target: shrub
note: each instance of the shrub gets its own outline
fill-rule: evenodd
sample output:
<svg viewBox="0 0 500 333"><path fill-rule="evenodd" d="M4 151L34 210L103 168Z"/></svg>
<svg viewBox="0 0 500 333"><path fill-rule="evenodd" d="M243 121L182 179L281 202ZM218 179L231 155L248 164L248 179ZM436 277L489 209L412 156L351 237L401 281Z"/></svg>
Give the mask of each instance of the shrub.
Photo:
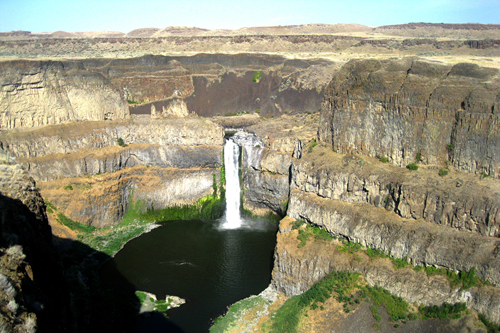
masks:
<svg viewBox="0 0 500 333"><path fill-rule="evenodd" d="M117 139L117 144L122 147L126 147L128 145L126 144L125 144L123 139L120 137Z"/></svg>
<svg viewBox="0 0 500 333"><path fill-rule="evenodd" d="M347 242L347 243L343 245L337 246L337 249L342 252L348 252L349 254L353 254L357 252L362 246L361 244L352 242Z"/></svg>
<svg viewBox="0 0 500 333"><path fill-rule="evenodd" d="M380 161L384 163L387 163L388 162L388 158L386 157L380 157L379 160Z"/></svg>
<svg viewBox="0 0 500 333"><path fill-rule="evenodd" d="M58 212L57 219L60 224L64 225L73 230L84 233L89 233L93 232L96 228L92 226L84 225L74 221L68 218L63 214Z"/></svg>
<svg viewBox="0 0 500 333"><path fill-rule="evenodd" d="M421 152L417 152L416 155L416 160L417 162L421 162L422 160Z"/></svg>
<svg viewBox="0 0 500 333"><path fill-rule="evenodd" d="M488 333L498 333L499 331L499 326L496 324L488 320L488 318L483 314L479 314L479 318L484 325L486 326L487 330Z"/></svg>
<svg viewBox="0 0 500 333"><path fill-rule="evenodd" d="M456 317L455 315L467 309L466 303L462 303L450 304L445 302L440 306L435 305L429 306L423 306L418 310L427 318L436 318L443 319L445 318Z"/></svg>
<svg viewBox="0 0 500 333"><path fill-rule="evenodd" d="M448 175L448 170L444 168L441 168L439 172L439 176L444 176Z"/></svg>
<svg viewBox="0 0 500 333"><path fill-rule="evenodd" d="M481 178L485 178L489 177L489 174L484 171L482 171L481 174Z"/></svg>
<svg viewBox="0 0 500 333"><path fill-rule="evenodd" d="M418 166L416 163L410 163L412 164L408 164L407 167L410 170L414 170L414 171L418 170L419 167Z"/></svg>
<svg viewBox="0 0 500 333"><path fill-rule="evenodd" d="M261 72L259 70L258 72L253 74L253 78L252 81L255 82L259 82L259 81L262 76Z"/></svg>
<svg viewBox="0 0 500 333"><path fill-rule="evenodd" d="M454 145L450 143L451 144L447 144L447 151L451 153L453 151L454 147Z"/></svg>
<svg viewBox="0 0 500 333"><path fill-rule="evenodd" d="M65 190L73 190L73 186L70 184L66 185L62 188Z"/></svg>

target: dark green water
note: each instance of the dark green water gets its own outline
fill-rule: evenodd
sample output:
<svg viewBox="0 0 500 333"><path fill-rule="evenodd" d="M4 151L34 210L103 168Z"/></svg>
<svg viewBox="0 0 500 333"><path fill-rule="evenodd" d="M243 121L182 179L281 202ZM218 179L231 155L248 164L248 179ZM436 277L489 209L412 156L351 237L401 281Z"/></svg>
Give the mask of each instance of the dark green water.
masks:
<svg viewBox="0 0 500 333"><path fill-rule="evenodd" d="M118 275L122 276L138 290L148 291L157 295L158 299L164 299L166 295L175 295L186 299L186 303L175 309L169 310L167 319L158 314L139 319L136 326L135 332L207 332L213 319L225 313L229 305L251 295L258 294L268 286L271 278L272 258L276 240L277 227L265 222L245 222L242 228L234 229L221 229L219 221L195 221L176 221L164 222L161 227L130 242L110 261L104 265L100 271L101 279L111 288L120 288Z"/></svg>

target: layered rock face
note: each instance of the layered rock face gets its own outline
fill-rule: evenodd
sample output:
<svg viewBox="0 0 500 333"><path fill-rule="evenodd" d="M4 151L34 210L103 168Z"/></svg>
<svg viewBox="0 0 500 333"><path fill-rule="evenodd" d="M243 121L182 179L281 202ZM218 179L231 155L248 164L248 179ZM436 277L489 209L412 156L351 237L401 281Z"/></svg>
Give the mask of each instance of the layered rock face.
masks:
<svg viewBox="0 0 500 333"><path fill-rule="evenodd" d="M94 72L89 72L77 66L68 68L66 64L60 61L10 61L0 63L0 128L4 129L33 127L45 125L63 123L72 121L118 119L122 119L128 116L128 108L119 91L111 85L110 81L101 74Z"/></svg>
<svg viewBox="0 0 500 333"><path fill-rule="evenodd" d="M2 290L0 298L0 327L2 331L15 332L67 332L70 327L70 310L69 292L65 286L60 261L52 241L52 236L45 212L45 205L38 191L32 178L18 165L0 164L0 205L2 226L0 236L0 250L1 254L0 275L0 286Z"/></svg>
<svg viewBox="0 0 500 333"><path fill-rule="evenodd" d="M408 302L426 305L440 305L444 302L452 304L459 302L466 302L468 307L485 314L494 321L500 322L499 312L500 304L500 288L487 286L473 287L464 291L457 287L451 287L449 282L445 277L440 275L428 276L423 270L417 271L412 268L404 268L396 269L388 258L370 258L360 251L354 254L340 251L339 246L343 245L338 241L315 241L312 236L304 247L298 248L299 240L297 239L298 231L291 228L291 218L285 218L280 223L280 230L277 236L277 243L273 273L273 285L288 296L292 296L303 293L331 271L348 271L362 274L367 282L371 285L377 285L404 299ZM311 204L310 200L306 204Z"/></svg>
<svg viewBox="0 0 500 333"><path fill-rule="evenodd" d="M190 204L205 196L212 194L214 182L219 182L224 129L206 119L196 118L177 118L153 119L140 117L124 121L89 122L60 125L22 131L11 131L0 136L1 146L8 150L37 180L44 198L57 207L59 212L78 222L99 227L113 225L119 223L131 204L139 200L143 202L141 209L154 208L158 209L177 205ZM122 146L118 145L118 138L123 141Z"/></svg>
<svg viewBox="0 0 500 333"><path fill-rule="evenodd" d="M448 162L459 170L475 173L485 172L494 177L500 176L500 137L498 133L500 102L498 70L465 63L452 65L418 59L405 58L394 60L351 60L334 77L327 90L318 131L320 140L339 153L351 153L387 157L392 164L403 166L415 162L418 152L424 163L443 165Z"/></svg>
<svg viewBox="0 0 500 333"><path fill-rule="evenodd" d="M305 192L313 193L321 197L348 203L365 203L371 206L384 208L395 213L402 218L419 220L419 219L460 230L472 231L485 236L500 237L500 188L498 181L488 178L480 180L474 175L454 172L445 177L440 177L436 168L422 168L417 173L387 164L381 163L374 159L357 157L352 155L342 155L323 151L307 156L311 158L294 162L292 170L292 187Z"/></svg>

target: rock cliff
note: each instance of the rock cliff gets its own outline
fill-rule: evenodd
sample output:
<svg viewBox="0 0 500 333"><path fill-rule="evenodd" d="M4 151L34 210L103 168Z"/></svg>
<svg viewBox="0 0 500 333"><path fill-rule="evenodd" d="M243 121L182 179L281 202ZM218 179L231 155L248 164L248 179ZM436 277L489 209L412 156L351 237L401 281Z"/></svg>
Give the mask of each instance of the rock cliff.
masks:
<svg viewBox="0 0 500 333"><path fill-rule="evenodd" d="M403 166L416 161L418 152L423 163L442 165L449 163L459 170L475 173L486 173L497 178L500 174L500 137L497 130L500 125L499 110L500 96L498 92L500 84L497 69L465 63L449 64L419 59L404 58L384 60L352 60L339 70L328 87L321 115L318 133L320 140L339 153L353 153L385 157L393 164Z"/></svg>
<svg viewBox="0 0 500 333"><path fill-rule="evenodd" d="M489 178L481 179L474 175L452 171L446 176L440 176L436 168L422 166L416 173L412 171L381 162L373 158L337 154L317 147L313 153L294 163L292 169L293 174L291 187L302 191L316 194L321 197L348 203L364 203L377 207L382 207L406 219L419 219L461 230L473 231L485 236L500 237L500 188L498 181Z"/></svg>
<svg viewBox="0 0 500 333"><path fill-rule="evenodd" d="M33 127L74 121L91 120L122 119L128 116L128 109L119 91L111 85L110 81L97 72L90 73L77 67L69 68L62 61L20 61L0 62L0 128L4 129Z"/></svg>
<svg viewBox="0 0 500 333"><path fill-rule="evenodd" d="M313 237L309 239L304 247L298 247L298 230L292 230L290 218L285 218L280 223L280 230L277 236L277 243L272 283L275 288L289 296L300 294L307 290L315 283L331 271L341 271L345 270L362 274L367 282L372 285L377 285L404 299L408 302L426 305L441 305L444 301L453 304L459 302L466 302L468 307L485 314L496 322L500 321L498 309L500 308L500 288L485 286L473 287L464 291L459 287L451 287L449 281L443 275L433 275L429 276L422 270L415 270L409 267L396 269L388 258L370 258L361 251L351 254L339 250L342 244L338 241L315 241Z"/></svg>
<svg viewBox="0 0 500 333"><path fill-rule="evenodd" d="M264 115L274 115L316 111L320 108L324 90L334 73L343 61L332 61L324 59L314 59L290 60L282 56L255 54L198 54L191 56L171 56L149 55L136 58L120 59L94 59L43 61L17 60L0 62L0 129L25 128L79 121L111 120L128 118L130 114L147 114L156 118L169 116L184 117L193 112L205 117L243 112L252 113L256 111Z"/></svg>
<svg viewBox="0 0 500 333"><path fill-rule="evenodd" d="M127 120L65 124L26 130L9 131L0 135L0 145L16 157L37 181L44 198L57 207L59 212L77 222L98 227L118 224L131 205L139 200L143 202L142 210L153 207L157 209L178 205L189 204L213 193L214 177L218 183L222 162L223 128L206 119L198 118L169 118L155 119L140 117ZM122 146L117 142L122 139Z"/></svg>
<svg viewBox="0 0 500 333"><path fill-rule="evenodd" d="M32 178L18 165L0 164L0 203L1 217L0 244L0 287L2 291L0 295L0 330L7 332L67 332L70 327L70 295L63 278L60 260L52 241L52 236L45 212L45 205Z"/></svg>

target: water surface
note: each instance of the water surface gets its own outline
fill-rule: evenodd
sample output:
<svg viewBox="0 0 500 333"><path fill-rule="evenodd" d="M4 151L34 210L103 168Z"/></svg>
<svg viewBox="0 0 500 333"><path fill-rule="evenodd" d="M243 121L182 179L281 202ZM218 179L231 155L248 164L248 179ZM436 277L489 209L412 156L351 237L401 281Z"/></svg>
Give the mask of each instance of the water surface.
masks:
<svg viewBox="0 0 500 333"><path fill-rule="evenodd" d="M103 266L100 272L101 278L110 288L121 288L116 284L117 274L123 276L138 289L156 294L159 299L164 299L167 294L185 298L187 303L178 308L167 311L168 319L160 315L156 315L141 319L137 322L136 332L207 332L212 320L226 312L229 305L248 296L259 293L269 285L271 277L272 257L275 244L276 227L267 222L257 222L243 221L242 227L235 229L223 229L218 221L203 221L195 220L163 222L161 227L130 242L110 261Z"/></svg>

